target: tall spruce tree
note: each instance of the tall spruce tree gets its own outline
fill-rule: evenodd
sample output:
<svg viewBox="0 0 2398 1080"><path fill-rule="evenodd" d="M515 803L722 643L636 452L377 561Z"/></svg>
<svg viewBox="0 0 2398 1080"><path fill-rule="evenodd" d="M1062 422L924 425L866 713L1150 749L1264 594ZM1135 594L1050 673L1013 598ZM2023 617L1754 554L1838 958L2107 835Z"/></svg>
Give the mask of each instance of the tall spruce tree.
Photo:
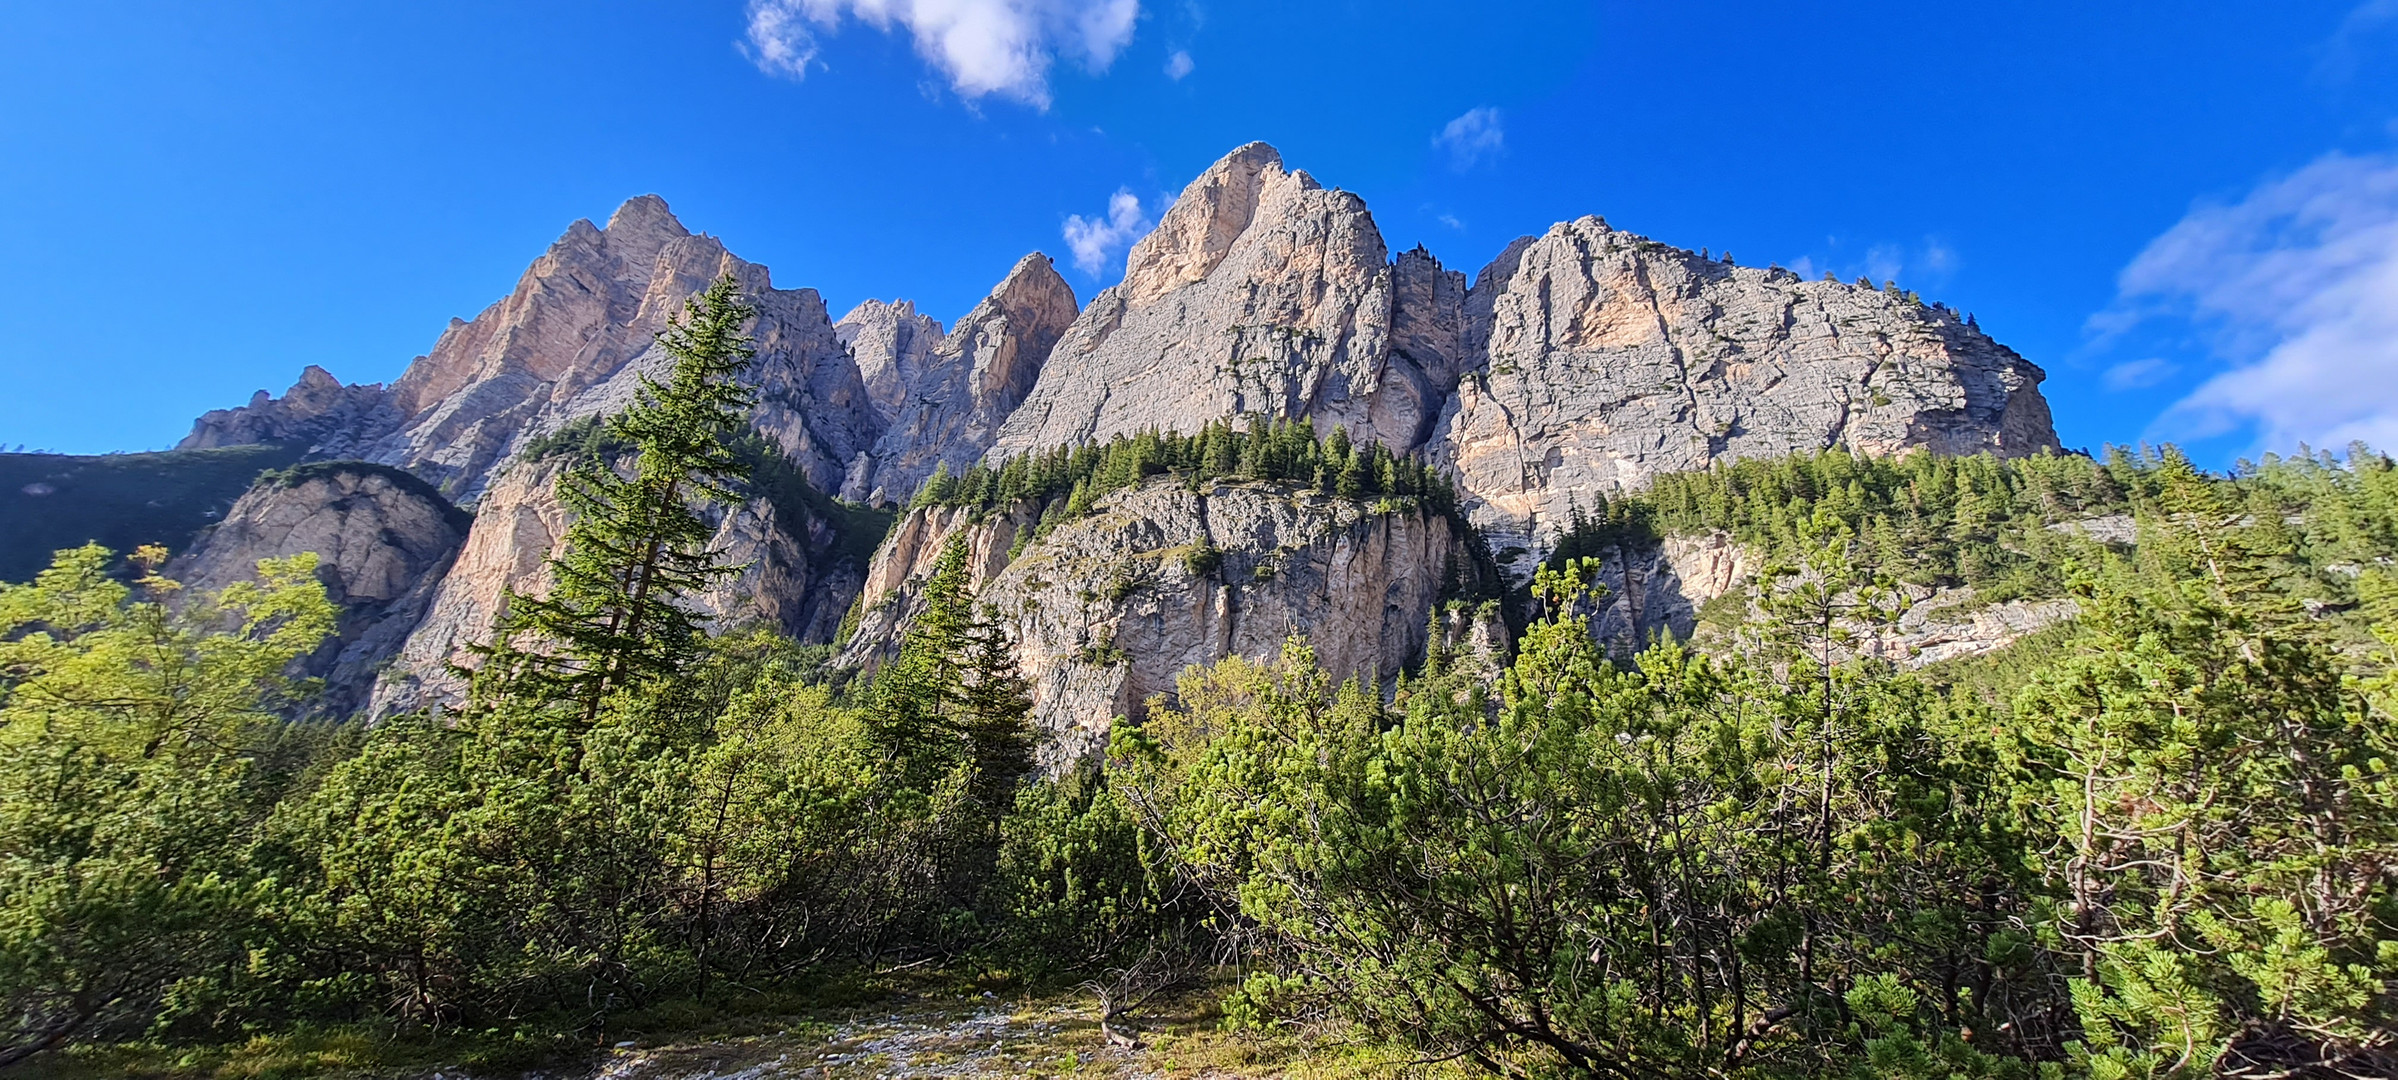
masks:
<svg viewBox="0 0 2398 1080"><path fill-rule="evenodd" d="M701 509L736 504L749 470L732 445L746 426L756 393L736 380L755 354L744 328L755 312L740 300L738 284L728 274L688 302L682 318L657 339L673 360L664 382L643 376L632 406L604 421L609 442L630 448L624 456L598 455L575 464L561 479L556 492L572 516L563 553L549 561L554 586L545 597L511 592L477 696L522 690L576 703L588 724L609 692L635 681L673 673L703 637L698 616L678 603L681 598L734 571L708 543L713 532Z"/></svg>

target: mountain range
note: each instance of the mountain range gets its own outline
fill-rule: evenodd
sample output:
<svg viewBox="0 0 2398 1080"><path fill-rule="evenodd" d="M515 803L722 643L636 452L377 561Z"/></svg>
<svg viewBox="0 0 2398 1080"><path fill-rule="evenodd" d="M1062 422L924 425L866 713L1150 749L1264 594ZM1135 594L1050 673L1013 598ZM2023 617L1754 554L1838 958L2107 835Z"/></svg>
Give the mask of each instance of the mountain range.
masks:
<svg viewBox="0 0 2398 1080"><path fill-rule="evenodd" d="M1334 672L1391 676L1439 637L1497 648L1505 622L1452 603L1520 585L1581 508L1670 472L1807 451L2028 455L2058 448L2038 369L1959 312L1895 288L1736 265L1580 218L1517 240L1469 278L1422 248L1391 253L1363 200L1286 166L1273 147L1252 142L1208 167L1129 253L1123 281L1082 302L1044 254L1026 254L971 311L948 327L904 301L869 300L836 319L813 288L778 289L767 270L688 228L653 194L627 200L603 226L577 220L497 303L449 328L390 385L345 385L313 366L286 392L201 416L179 451L278 446L303 463L255 484L178 556L176 573L201 584L234 581L263 557L311 549L346 617L316 664L336 709L389 712L456 695L455 663L488 631L508 588L538 590L565 521L550 488L569 445L664 361L655 336L711 280L731 274L754 309L761 477L749 503L721 515L717 538L742 575L697 601L725 626L761 619L802 640L837 644L843 661L871 665L905 629L915 588L952 534L967 538L976 588L1007 619L1055 754L1073 754L1194 661L1271 653L1289 633L1309 632ZM1294 418L1416 458L1455 480L1458 512L1439 516L1292 483L1135 484L1064 520L1039 501L995 510L909 503L926 480L1068 447L1250 418ZM1719 540L1663 548L1617 571L1622 633L1688 632L1689 612L1748 572Z"/></svg>

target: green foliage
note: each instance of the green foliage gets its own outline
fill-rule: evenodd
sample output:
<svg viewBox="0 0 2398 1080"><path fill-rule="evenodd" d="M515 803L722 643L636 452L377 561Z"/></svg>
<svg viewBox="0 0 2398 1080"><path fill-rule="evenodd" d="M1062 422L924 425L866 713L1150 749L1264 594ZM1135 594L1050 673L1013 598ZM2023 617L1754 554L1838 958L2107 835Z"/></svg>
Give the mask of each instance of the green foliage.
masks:
<svg viewBox="0 0 2398 1080"><path fill-rule="evenodd" d="M294 689L281 673L330 634L336 613L314 576L314 555L262 562L259 581L173 603L178 586L154 574L166 553L155 546L135 553L144 575L134 588L106 576L112 554L96 545L64 552L30 585L0 585L0 1067L76 1036L132 1033L193 1016L246 974L248 938L258 930L257 897L268 884L246 857L248 841L275 795L273 778L256 767L275 710Z"/></svg>
<svg viewBox="0 0 2398 1080"><path fill-rule="evenodd" d="M1647 491L1575 508L1554 552L1553 562L1604 553L1623 540L1725 531L1771 560L1785 560L1808 544L1801 531L1834 521L1858 540L1857 550L1897 581L1918 585L1973 585L1990 599L2059 595L2064 584L2055 567L2089 545L2074 535L2048 527L2096 515L2130 512L2134 500L2150 488L2153 463L2118 455L2105 464L2067 453L2003 459L1987 454L1955 458L1923 453L1880 459L1835 450L1777 459L1744 459L1706 471L1659 476Z"/></svg>
<svg viewBox="0 0 2398 1080"><path fill-rule="evenodd" d="M2170 452L2136 458L1861 462L1838 455L1730 468L1587 509L1562 559L1535 572L1516 655L1494 672L1439 648L1390 695L1328 674L1307 642L1194 670L1110 736L1105 761L1037 775L1030 692L996 612L976 606L964 543L942 549L898 656L839 690L824 683L825 652L764 633L688 634L602 684L520 679L455 717L402 717L341 734L277 718L295 692L282 673L333 625L308 558L265 564L261 583L190 599L153 575L122 584L99 548L67 552L34 583L0 590L0 1060L68 1041L139 1037L161 1045L374 1026L529 1055L602 1041L629 1016L670 1016L857 973L946 962L1043 986L1088 979L1111 1009L1224 957L1238 973L1228 1024L1397 1044L1504 1076L2002 1078L2391 1075L2398 1030L2398 530L2398 473L2379 455L2274 460L2211 478ZM1409 500L1402 462L1287 423L1064 451L1036 497L1033 464L928 484L973 507L1040 497L1051 521L1140 476L1299 475L1329 491ZM1765 557L1718 656L1664 642L1621 664L1590 637L1596 565L1617 540L1697 528L1733 529ZM690 392L713 449L640 415L560 443L615 475L613 559L709 498L782 489L794 513L831 513L770 477L730 398ZM2014 653L1902 674L1872 648L1924 583L2071 592L2084 614ZM2108 548L2047 528L2102 512L2136 516L2140 543ZM713 565L689 546L692 574L652 579L670 606ZM663 409L710 376L656 387L642 407ZM1096 634L1086 658L1130 659ZM733 335L694 353L737 355Z"/></svg>
<svg viewBox="0 0 2398 1080"><path fill-rule="evenodd" d="M1378 443L1352 444L1342 428L1320 437L1309 421L1252 416L1243 427L1230 420L1210 422L1191 436L1153 431L1116 437L1103 445L1088 444L1015 457L997 468L979 464L954 477L943 463L918 491L911 504L967 507L982 513L1028 501L1036 509L1040 532L1088 513L1096 499L1159 475L1172 475L1193 484L1219 479L1278 481L1358 499L1386 498L1444 515L1456 513L1456 491L1448 478L1423 461L1395 454Z"/></svg>
<svg viewBox="0 0 2398 1080"><path fill-rule="evenodd" d="M1843 989L1877 978L1917 1003L1883 1026L1932 1047L2005 1005L2037 981L1997 944L2011 911L1992 907L1976 885L2010 878L1986 744L1921 687L1850 670L1833 720L1816 686L1778 683L1767 669L1709 662L1661 645L1630 672L1606 664L1581 617L1583 566L1543 572L1537 587L1553 616L1532 624L1517 660L1495 687L1461 671L1431 672L1388 707L1354 684L1335 688L1297 644L1271 669L1231 661L1183 681L1180 707L1116 741L1131 797L1198 880L1266 935L1272 958L1308 979L1275 983L1270 1010L1328 1009L1437 1054L1459 1054L1500 1072L1700 1077L1752 1070L1821 1072L1866 1050Z"/></svg>
<svg viewBox="0 0 2398 1080"><path fill-rule="evenodd" d="M1088 768L1024 788L1004 826L994 892L994 914L1003 930L991 949L993 961L1041 982L1129 966L1205 912L1185 910L1173 869L1103 773Z"/></svg>
<svg viewBox="0 0 2398 1080"><path fill-rule="evenodd" d="M734 505L743 500L737 486L750 475L733 442L744 432L755 392L736 381L754 354L743 328L755 312L740 302L736 283L728 274L689 302L683 319L658 338L674 363L664 384L643 376L633 405L603 422L606 438L629 448L630 475L614 460L597 456L577 460L558 482L557 495L571 516L561 554L550 560L551 588L541 597L512 592L476 680L478 702L490 704L500 697L567 699L579 703L585 723L594 720L607 694L632 682L670 676L693 655L701 635L699 617L676 600L734 572L708 544L714 531L695 504Z"/></svg>
<svg viewBox="0 0 2398 1080"><path fill-rule="evenodd" d="M94 543L121 553L153 543L181 551L199 531L220 518L261 473L296 461L307 448L302 444L262 444L195 450L85 456L0 452L0 581L23 583L49 565L55 552Z"/></svg>
<svg viewBox="0 0 2398 1080"><path fill-rule="evenodd" d="M2020 795L2052 906L2045 930L2076 973L2071 996L2095 1073L2187 1075L2222 1069L2366 1068L2389 1044L2398 1010L2398 893L2386 871L2398 857L2398 745L2384 702L2356 693L2342 665L2276 584L2292 538L2280 517L2246 513L2245 500L2170 457L2159 471L2161 494L2137 564L2078 582L2086 607L2075 642L2016 698L2010 748L2025 782Z"/></svg>

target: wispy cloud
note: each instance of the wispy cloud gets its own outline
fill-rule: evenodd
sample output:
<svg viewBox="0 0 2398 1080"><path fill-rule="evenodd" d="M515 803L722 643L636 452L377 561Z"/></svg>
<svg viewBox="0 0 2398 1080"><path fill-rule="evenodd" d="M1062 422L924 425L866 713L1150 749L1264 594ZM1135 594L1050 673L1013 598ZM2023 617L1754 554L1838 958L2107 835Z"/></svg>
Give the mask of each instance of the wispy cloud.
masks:
<svg viewBox="0 0 2398 1080"><path fill-rule="evenodd" d="M1124 187L1110 197L1105 215L1091 218L1069 214L1062 228L1062 234L1072 254L1074 265L1085 273L1096 276L1104 274L1115 258L1155 227L1155 220L1144 213L1140 199Z"/></svg>
<svg viewBox="0 0 2398 1080"><path fill-rule="evenodd" d="M2372 54L2378 44L2374 39L2398 24L2398 0L2363 0L2344 19L2328 40L2323 43L2316 73L2319 77L2335 83L2347 81L2357 75L2364 56Z"/></svg>
<svg viewBox="0 0 2398 1080"><path fill-rule="evenodd" d="M1895 281L1905 269L1905 253L1895 245L1874 245L1865 255L1865 276L1877 281Z"/></svg>
<svg viewBox="0 0 2398 1080"><path fill-rule="evenodd" d="M1170 56L1164 68L1164 72L1170 80L1178 81L1190 74L1196 66L1187 50L1176 50Z"/></svg>
<svg viewBox="0 0 2398 1080"><path fill-rule="evenodd" d="M2154 241L2120 274L2117 303L2091 321L2094 329L2113 334L2150 319L2178 317L2206 328L2216 355L2234 366L2210 378L2160 417L2157 428L2169 437L2202 438L2252 428L2261 447L2284 450L2301 441L2329 447L2360 439L2384 448L2398 445L2398 157L2350 157L2335 152L2284 178L2262 184L2237 203L2201 205Z"/></svg>
<svg viewBox="0 0 2398 1080"><path fill-rule="evenodd" d="M1057 55L1065 55L1093 71L1104 71L1132 37L1140 12L1139 0L750 0L745 54L766 73L804 79L819 53L818 34L836 31L848 15L886 33L896 26L908 31L919 55L941 72L956 93L970 101L993 93L1045 109L1049 102L1048 71Z"/></svg>
<svg viewBox="0 0 2398 1080"><path fill-rule="evenodd" d="M1492 107L1477 107L1448 122L1432 141L1432 146L1448 151L1453 168L1462 171L1501 151L1504 146L1504 128L1500 111Z"/></svg>
<svg viewBox="0 0 2398 1080"><path fill-rule="evenodd" d="M1924 290L1935 290L1946 284L1965 262L1959 251L1937 236L1926 236L1919 245L1886 242L1869 244L1861 256L1855 253L1853 245L1836 236L1826 236L1822 251L1803 254L1790 259L1784 264L1804 279L1827 273L1842 280L1863 279L1873 285L1894 281Z"/></svg>
<svg viewBox="0 0 2398 1080"><path fill-rule="evenodd" d="M2155 386L2179 372L2179 365L2161 358L2149 357L2122 362L2109 367L2102 376L2103 383L2108 391L2120 392Z"/></svg>

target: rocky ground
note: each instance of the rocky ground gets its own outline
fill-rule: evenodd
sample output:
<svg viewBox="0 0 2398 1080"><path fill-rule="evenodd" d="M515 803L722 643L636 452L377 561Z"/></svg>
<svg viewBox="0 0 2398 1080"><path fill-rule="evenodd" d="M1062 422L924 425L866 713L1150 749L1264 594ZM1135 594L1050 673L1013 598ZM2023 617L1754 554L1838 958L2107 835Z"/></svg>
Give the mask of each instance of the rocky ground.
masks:
<svg viewBox="0 0 2398 1080"><path fill-rule="evenodd" d="M1020 996L962 990L950 983L855 1004L648 1021L653 1030L612 1031L613 1044L572 1060L529 1066L463 1066L455 1062L509 1057L504 1047L463 1034L433 1045L345 1029L301 1032L214 1047L178 1048L133 1044L86 1048L29 1062L20 1071L25 1080L496 1080L896 1080L903 1078L1091 1077L1160 1080L1226 1080L1273 1077L1297 1080L1360 1080L1371 1077L1463 1077L1453 1064L1420 1065L1409 1052L1320 1032L1228 1033L1214 1007L1225 987L1217 986L1153 1004L1115 1029L1130 1036L1129 1047L1101 1031L1093 998L1086 994Z"/></svg>

